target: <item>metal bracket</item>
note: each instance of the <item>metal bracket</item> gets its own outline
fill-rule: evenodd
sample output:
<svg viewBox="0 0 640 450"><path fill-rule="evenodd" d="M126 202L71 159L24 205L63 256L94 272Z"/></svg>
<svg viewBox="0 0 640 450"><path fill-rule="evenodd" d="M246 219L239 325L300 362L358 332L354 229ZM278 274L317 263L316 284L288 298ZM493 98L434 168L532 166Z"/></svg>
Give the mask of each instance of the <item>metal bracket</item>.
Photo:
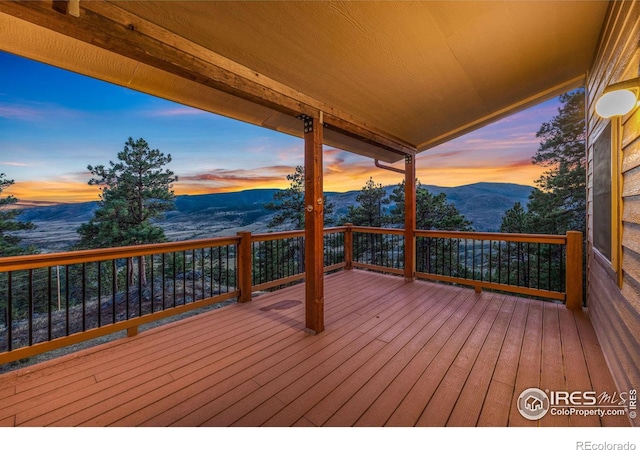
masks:
<svg viewBox="0 0 640 450"><path fill-rule="evenodd" d="M413 155L411 155L407 154L406 156L405 154L405 164L411 164L413 160Z"/></svg>
<svg viewBox="0 0 640 450"><path fill-rule="evenodd" d="M313 118L309 116L302 114L297 116L297 118L303 120L304 128L304 133L314 132L313 131Z"/></svg>
<svg viewBox="0 0 640 450"><path fill-rule="evenodd" d="M72 16L75 17L79 17L80 15L80 0L68 0L67 5L67 14Z"/></svg>

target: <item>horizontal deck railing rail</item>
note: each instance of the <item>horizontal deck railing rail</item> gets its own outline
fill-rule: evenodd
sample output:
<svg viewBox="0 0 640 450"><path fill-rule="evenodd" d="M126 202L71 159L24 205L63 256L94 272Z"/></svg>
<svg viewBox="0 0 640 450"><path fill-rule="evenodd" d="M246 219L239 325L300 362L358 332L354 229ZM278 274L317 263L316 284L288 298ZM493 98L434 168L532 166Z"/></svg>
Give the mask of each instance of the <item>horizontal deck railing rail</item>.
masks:
<svg viewBox="0 0 640 450"><path fill-rule="evenodd" d="M140 325L234 298L241 302L250 301L253 293L302 281L305 277L304 231L253 234L243 231L238 236L126 247L0 258L0 364L20 359L122 330L133 336ZM477 289L493 289L566 301L568 308L582 305L582 234L573 232L560 236L434 231L416 231L413 244L416 248L415 273L418 278L473 286ZM324 230L324 272L355 268L405 275L405 232L401 229L363 227L347 225Z"/></svg>

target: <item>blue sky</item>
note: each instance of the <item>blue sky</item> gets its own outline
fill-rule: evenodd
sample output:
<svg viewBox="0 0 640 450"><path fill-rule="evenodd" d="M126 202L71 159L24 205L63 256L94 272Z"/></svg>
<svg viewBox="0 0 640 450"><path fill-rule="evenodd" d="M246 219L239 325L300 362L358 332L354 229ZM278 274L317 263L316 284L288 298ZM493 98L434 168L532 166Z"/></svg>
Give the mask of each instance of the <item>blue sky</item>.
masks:
<svg viewBox="0 0 640 450"><path fill-rule="evenodd" d="M86 185L90 177L86 165L109 164L128 138L143 138L153 147L173 156L170 168L180 177L174 188L177 195L235 191L252 188L287 187L286 175L303 162L303 147L301 139L208 113L6 53L0 51L0 171L16 182L8 191L25 203L40 202L71 202L96 200L98 191ZM484 181L532 184L543 170L530 162L539 145L535 133L544 121L548 121L556 114L560 103L554 99L420 154L417 160L417 174L422 184L454 186ZM402 180L401 175L375 168L372 160L332 148L324 148L325 191L345 191L359 188L371 177L382 184L395 184Z"/></svg>

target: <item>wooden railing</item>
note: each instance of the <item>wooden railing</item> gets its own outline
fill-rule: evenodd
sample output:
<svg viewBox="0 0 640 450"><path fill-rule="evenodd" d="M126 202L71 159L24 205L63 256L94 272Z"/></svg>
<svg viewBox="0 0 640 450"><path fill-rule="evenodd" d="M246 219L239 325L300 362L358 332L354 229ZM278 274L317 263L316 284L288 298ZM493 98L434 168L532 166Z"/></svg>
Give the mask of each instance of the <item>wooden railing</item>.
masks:
<svg viewBox="0 0 640 450"><path fill-rule="evenodd" d="M488 289L564 301L569 309L581 308L583 300L582 233L569 231L566 235L545 235L436 231L420 231L415 232L415 274L417 278L471 286L477 290ZM348 227L347 234L353 233L353 267L398 274L404 274L404 230L361 227Z"/></svg>
<svg viewBox="0 0 640 450"><path fill-rule="evenodd" d="M357 226L349 226L347 232L351 234L352 248L352 267L362 269L372 270L400 275L404 274L404 230L400 229L365 227Z"/></svg>
<svg viewBox="0 0 640 450"><path fill-rule="evenodd" d="M239 284L241 293L240 302L249 301L253 292L271 289L298 282L305 278L304 231L299 230L294 231L252 234L248 232L238 233L241 240L240 250L241 272ZM345 252L345 237L348 227L336 227L324 229L324 268L325 272L338 270L346 267Z"/></svg>
<svg viewBox="0 0 640 450"><path fill-rule="evenodd" d="M251 300L252 293L298 282L304 279L304 231L256 234L244 233L231 237L136 246L0 258L0 364L20 359L124 330L132 337L141 325L235 298L242 302ZM346 266L344 246L346 227L325 229L325 271L340 270Z"/></svg>
<svg viewBox="0 0 640 450"><path fill-rule="evenodd" d="M239 237L222 238L48 254L0 258L0 364L124 330L131 336L136 334L140 325L237 297L236 266Z"/></svg>
<svg viewBox="0 0 640 450"><path fill-rule="evenodd" d="M230 237L126 247L0 258L0 365L12 361L123 330L134 336L140 325L235 298L240 302L250 301L254 293L302 281L305 277L304 256L304 231L259 234L243 233ZM473 286L477 289L493 289L566 301L568 307L576 308L582 306L582 237L580 233L569 233L565 236L529 235L428 231L417 231L413 244L416 248L415 274L419 278ZM324 256L325 272L354 268L406 275L404 257L405 239L404 230L348 226L325 229Z"/></svg>
<svg viewBox="0 0 640 450"><path fill-rule="evenodd" d="M582 233L571 232L566 235L540 235L462 232L418 231L416 235L416 277L425 279L457 283L472 286L479 290L484 288L563 301L570 307L576 307L576 302L582 305L582 257L571 257L582 248Z"/></svg>

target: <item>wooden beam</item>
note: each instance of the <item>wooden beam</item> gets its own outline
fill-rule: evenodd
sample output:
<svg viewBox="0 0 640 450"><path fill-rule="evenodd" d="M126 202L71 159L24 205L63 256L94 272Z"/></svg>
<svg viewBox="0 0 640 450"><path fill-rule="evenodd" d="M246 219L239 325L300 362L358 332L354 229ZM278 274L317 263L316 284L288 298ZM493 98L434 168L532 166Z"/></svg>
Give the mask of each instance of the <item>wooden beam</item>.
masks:
<svg viewBox="0 0 640 450"><path fill-rule="evenodd" d="M79 17L72 17L58 9L63 2L50 1L0 1L0 12L13 16L167 72L269 108L294 117L302 114L312 117L319 117L320 111L324 111L326 124L347 135L396 153L410 154L415 152L415 147L357 120L348 114L268 77L252 70L122 9L115 4L100 0L81 2Z"/></svg>
<svg viewBox="0 0 640 450"><path fill-rule="evenodd" d="M314 118L304 117L304 132L305 188L305 269L306 273L305 284L305 321L307 330L312 333L318 333L324 330L324 243L323 220L324 213L322 144L323 138L323 126L320 120Z"/></svg>
<svg viewBox="0 0 640 450"><path fill-rule="evenodd" d="M415 157L409 155L405 157L405 226L404 224L405 233L404 276L406 280L413 281L415 278L415 241L416 219L416 176Z"/></svg>

